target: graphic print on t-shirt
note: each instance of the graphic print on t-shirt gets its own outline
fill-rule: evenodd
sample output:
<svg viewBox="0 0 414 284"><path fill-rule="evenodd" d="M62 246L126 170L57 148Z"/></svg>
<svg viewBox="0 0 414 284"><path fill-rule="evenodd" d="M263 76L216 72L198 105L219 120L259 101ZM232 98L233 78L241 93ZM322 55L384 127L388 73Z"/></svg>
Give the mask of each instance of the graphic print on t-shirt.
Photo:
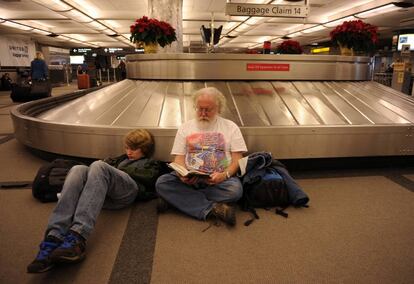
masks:
<svg viewBox="0 0 414 284"><path fill-rule="evenodd" d="M187 152L186 159L186 163L188 168L197 170L209 173L216 171L220 172L224 170L228 165L228 161L225 152L225 141L224 137L222 133L212 132L207 132L205 133L195 133L191 135L187 136L186 141Z"/></svg>

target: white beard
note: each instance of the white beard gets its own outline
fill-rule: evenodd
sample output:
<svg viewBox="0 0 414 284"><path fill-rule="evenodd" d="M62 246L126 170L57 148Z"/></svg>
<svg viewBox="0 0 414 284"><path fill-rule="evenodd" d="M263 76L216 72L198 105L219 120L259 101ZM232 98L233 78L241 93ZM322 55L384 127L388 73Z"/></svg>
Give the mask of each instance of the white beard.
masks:
<svg viewBox="0 0 414 284"><path fill-rule="evenodd" d="M214 117L209 120L203 120L199 118L197 120L197 126L202 130L206 130L210 129L215 122L217 117Z"/></svg>

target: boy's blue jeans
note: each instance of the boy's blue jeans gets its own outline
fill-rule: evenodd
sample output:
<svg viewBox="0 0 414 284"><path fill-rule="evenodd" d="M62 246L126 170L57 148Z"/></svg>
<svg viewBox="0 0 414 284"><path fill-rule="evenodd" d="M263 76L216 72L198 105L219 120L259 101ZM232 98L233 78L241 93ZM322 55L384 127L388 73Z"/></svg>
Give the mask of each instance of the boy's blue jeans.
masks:
<svg viewBox="0 0 414 284"><path fill-rule="evenodd" d="M163 199L176 208L185 213L200 220L205 220L207 216L216 202L223 202L225 203L238 201L242 195L242 185L240 181L237 177L232 177L216 185L201 187L197 187L185 184L179 178L175 172L174 172L160 176L156 183L156 191Z"/></svg>
<svg viewBox="0 0 414 284"><path fill-rule="evenodd" d="M95 161L89 167L81 165L74 166L69 172L64 183L60 198L49 219L46 231L46 235L51 235L56 237L62 239L69 229L78 233L87 239L94 228L96 220L102 208L113 209L119 209L133 203L138 193L138 186L132 178L128 174L113 167L102 161Z"/></svg>

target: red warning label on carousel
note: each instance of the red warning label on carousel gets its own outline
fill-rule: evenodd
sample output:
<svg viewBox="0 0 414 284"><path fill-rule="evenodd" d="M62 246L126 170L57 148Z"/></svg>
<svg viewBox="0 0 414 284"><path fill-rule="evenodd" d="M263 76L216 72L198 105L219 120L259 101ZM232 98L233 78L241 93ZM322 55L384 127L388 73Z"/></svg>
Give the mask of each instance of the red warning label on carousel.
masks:
<svg viewBox="0 0 414 284"><path fill-rule="evenodd" d="M259 63L247 63L246 68L247 71L289 71L290 69L290 64L279 64Z"/></svg>

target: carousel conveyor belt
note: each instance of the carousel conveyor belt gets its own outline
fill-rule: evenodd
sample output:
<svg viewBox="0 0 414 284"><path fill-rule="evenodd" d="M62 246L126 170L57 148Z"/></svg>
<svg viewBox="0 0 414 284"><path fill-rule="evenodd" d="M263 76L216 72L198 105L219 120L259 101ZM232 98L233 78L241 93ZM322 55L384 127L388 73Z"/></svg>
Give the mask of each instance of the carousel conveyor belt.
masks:
<svg viewBox="0 0 414 284"><path fill-rule="evenodd" d="M177 128L184 122L195 116L191 95L195 90L207 86L215 86L226 96L227 104L223 116L233 121L240 126L250 152L269 151L279 158L305 158L410 155L414 155L414 101L411 97L375 82L369 81L186 81L134 80L128 79L103 88L89 92L75 93L64 96L27 103L17 107L12 111L12 115L17 139L28 146L49 152L81 157L100 158L121 153L123 149L122 136L132 128L147 128L153 133L156 143L155 157L164 160L170 160L169 154Z"/></svg>

